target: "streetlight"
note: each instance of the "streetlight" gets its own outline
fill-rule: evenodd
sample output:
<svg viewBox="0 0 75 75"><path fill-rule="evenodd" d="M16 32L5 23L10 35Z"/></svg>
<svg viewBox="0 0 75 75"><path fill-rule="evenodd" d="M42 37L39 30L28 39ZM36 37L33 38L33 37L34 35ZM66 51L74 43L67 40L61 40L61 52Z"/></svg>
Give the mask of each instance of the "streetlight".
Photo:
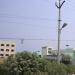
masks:
<svg viewBox="0 0 75 75"><path fill-rule="evenodd" d="M66 47L67 47L71 46L67 44Z"/></svg>
<svg viewBox="0 0 75 75"><path fill-rule="evenodd" d="M68 49L70 45L66 44L65 47L66 45L66 49Z"/></svg>
<svg viewBox="0 0 75 75"><path fill-rule="evenodd" d="M60 29L58 29L58 30L60 34L57 35L61 35L61 30L67 26L67 23L64 23Z"/></svg>
<svg viewBox="0 0 75 75"><path fill-rule="evenodd" d="M64 23L62 27L63 28L65 28L67 25L67 23Z"/></svg>
<svg viewBox="0 0 75 75"><path fill-rule="evenodd" d="M61 9L63 5L65 2L65 0L61 1L63 0L58 0L58 4L56 1L55 4L58 10L58 42L57 40L58 44L58 48L56 49L58 49L57 56L57 62L60 63L60 38L61 30L68 25L66 24L68 23L64 23L61 28L61 20L62 22L61 17Z"/></svg>
<svg viewBox="0 0 75 75"><path fill-rule="evenodd" d="M61 36L60 38L61 32L61 30L67 26L67 23L64 23L61 28L58 29L58 51L57 58L57 62L60 63L60 40Z"/></svg>

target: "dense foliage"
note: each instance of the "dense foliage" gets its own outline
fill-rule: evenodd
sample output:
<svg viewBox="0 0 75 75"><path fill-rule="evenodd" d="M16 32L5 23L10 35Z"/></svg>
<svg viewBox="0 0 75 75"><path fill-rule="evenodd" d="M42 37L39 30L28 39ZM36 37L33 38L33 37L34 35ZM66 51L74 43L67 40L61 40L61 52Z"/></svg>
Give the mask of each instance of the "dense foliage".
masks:
<svg viewBox="0 0 75 75"><path fill-rule="evenodd" d="M73 65L67 65L61 64L63 63L58 64L55 62L51 62L41 58L37 55L35 53L23 52L19 52L21 53L17 53L14 59L12 56L8 57L8 59L3 62L5 63L0 64L0 75L68 75L66 74L71 73L75 72L75 66Z"/></svg>

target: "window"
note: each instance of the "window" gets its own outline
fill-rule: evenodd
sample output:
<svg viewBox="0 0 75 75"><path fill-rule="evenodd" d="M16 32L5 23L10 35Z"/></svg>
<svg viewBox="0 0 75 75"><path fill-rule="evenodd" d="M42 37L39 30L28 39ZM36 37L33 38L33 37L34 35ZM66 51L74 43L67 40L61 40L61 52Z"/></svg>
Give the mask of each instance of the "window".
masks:
<svg viewBox="0 0 75 75"><path fill-rule="evenodd" d="M46 49L48 47L42 47L42 49Z"/></svg>
<svg viewBox="0 0 75 75"><path fill-rule="evenodd" d="M1 51L4 51L4 49L1 49Z"/></svg>
<svg viewBox="0 0 75 75"><path fill-rule="evenodd" d="M50 54L53 52L49 51L47 52Z"/></svg>
<svg viewBox="0 0 75 75"><path fill-rule="evenodd" d="M4 56L4 54L0 54L0 56Z"/></svg>
<svg viewBox="0 0 75 75"><path fill-rule="evenodd" d="M48 48L48 50L52 50L52 48Z"/></svg>
<svg viewBox="0 0 75 75"><path fill-rule="evenodd" d="M9 51L9 49L6 49L6 51Z"/></svg>
<svg viewBox="0 0 75 75"><path fill-rule="evenodd" d="M13 44L10 46L14 47L16 45Z"/></svg>
<svg viewBox="0 0 75 75"><path fill-rule="evenodd" d="M4 44L1 44L1 46L4 46Z"/></svg>
<svg viewBox="0 0 75 75"><path fill-rule="evenodd" d="M6 56L9 56L9 54L6 54Z"/></svg>
<svg viewBox="0 0 75 75"><path fill-rule="evenodd" d="M11 49L11 52L14 52L14 49Z"/></svg>
<svg viewBox="0 0 75 75"><path fill-rule="evenodd" d="M9 47L9 44L6 44L7 47Z"/></svg>

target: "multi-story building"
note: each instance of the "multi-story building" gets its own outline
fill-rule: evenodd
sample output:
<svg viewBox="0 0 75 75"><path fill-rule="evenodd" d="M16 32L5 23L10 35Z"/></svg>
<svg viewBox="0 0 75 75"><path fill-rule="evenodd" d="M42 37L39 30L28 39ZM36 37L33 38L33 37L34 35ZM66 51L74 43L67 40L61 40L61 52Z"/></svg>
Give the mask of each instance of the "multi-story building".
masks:
<svg viewBox="0 0 75 75"><path fill-rule="evenodd" d="M51 60L57 60L57 58L58 54L57 56L58 50L54 50L54 49L50 47L45 46L43 47L42 48L42 52L41 56L46 59ZM70 56L70 60L73 61L71 62L75 64L75 49L73 48L68 48L60 50L60 61L62 59L62 55L69 55Z"/></svg>
<svg viewBox="0 0 75 75"><path fill-rule="evenodd" d="M50 47L44 46L43 48L42 46L42 50L41 54L42 52L41 56L46 59L51 60L57 60L57 50L54 50L54 49Z"/></svg>
<svg viewBox="0 0 75 75"><path fill-rule="evenodd" d="M7 57L12 55L14 58L16 49L16 45L15 41L0 41L0 58L7 58Z"/></svg>

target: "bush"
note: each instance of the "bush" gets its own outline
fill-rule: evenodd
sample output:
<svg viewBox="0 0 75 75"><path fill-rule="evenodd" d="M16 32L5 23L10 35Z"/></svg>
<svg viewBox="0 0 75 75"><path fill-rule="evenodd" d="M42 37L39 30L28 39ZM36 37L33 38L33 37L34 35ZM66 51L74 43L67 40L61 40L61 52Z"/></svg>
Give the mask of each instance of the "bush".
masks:
<svg viewBox="0 0 75 75"><path fill-rule="evenodd" d="M75 72L75 66L73 65L65 65L61 63L59 64L56 62L51 62L41 58L39 56L32 53L26 52L20 52L22 53L17 53L15 58L13 58L10 56L7 60L6 59L4 63L0 65L0 75L67 75L68 72L71 73Z"/></svg>

